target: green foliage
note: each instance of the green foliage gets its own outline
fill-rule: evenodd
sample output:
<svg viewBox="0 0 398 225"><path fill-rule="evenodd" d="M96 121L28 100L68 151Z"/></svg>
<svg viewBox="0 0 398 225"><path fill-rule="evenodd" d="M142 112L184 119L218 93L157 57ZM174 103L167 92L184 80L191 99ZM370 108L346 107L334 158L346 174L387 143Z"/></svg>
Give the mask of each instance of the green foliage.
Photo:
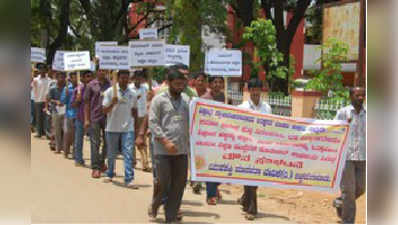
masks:
<svg viewBox="0 0 398 225"><path fill-rule="evenodd" d="M253 42L257 49L257 53L259 58L260 59L258 63L253 63L256 71L261 67L265 69L267 73L267 79L271 79L274 77L284 79L286 79L289 72L288 68L285 66L280 66L283 62L283 54L277 49L276 34L276 30L271 20L266 20L261 18L256 20L252 21L251 26L245 28L245 32L243 35L244 40Z"/></svg>
<svg viewBox="0 0 398 225"><path fill-rule="evenodd" d="M347 44L341 41L334 38L330 38L325 44L319 47L324 54L316 61L322 63L322 69L319 71L312 71L314 78L307 83L306 88L315 90L320 91L325 95L331 91L335 98L342 99L348 99L349 95L347 89L343 85L342 81L343 77L341 73L342 69L342 62L347 61L348 57L348 52L349 48Z"/></svg>
<svg viewBox="0 0 398 225"><path fill-rule="evenodd" d="M160 84L164 81L166 76L166 72L167 72L165 67L154 67L152 71L153 71L153 79L157 81Z"/></svg>

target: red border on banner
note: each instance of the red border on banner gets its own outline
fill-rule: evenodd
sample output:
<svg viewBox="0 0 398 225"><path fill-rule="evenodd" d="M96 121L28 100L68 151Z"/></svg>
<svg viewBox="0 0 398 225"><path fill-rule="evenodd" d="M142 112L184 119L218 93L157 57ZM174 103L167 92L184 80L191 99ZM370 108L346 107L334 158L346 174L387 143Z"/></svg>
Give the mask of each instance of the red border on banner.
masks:
<svg viewBox="0 0 398 225"><path fill-rule="evenodd" d="M195 124L195 120L197 112L197 108L202 106L212 107L227 110L233 110L237 111L241 113L245 113L250 115L259 116L267 118L268 117L272 118L296 123L301 124L311 125L311 122L297 121L293 119L284 118L280 118L272 115L266 115L242 109L231 109L227 107L197 102L195 106L192 124L190 133L192 134L193 128ZM242 178L231 177L219 176L210 175L205 173L199 173L195 176L204 177L212 177L226 179L235 179L246 180L265 181L289 185L307 186L318 187L313 185L305 184L284 182L280 181L272 181L265 179ZM334 185L337 178L337 174L340 164L343 147L345 145L349 131L349 125L339 125L321 124L317 124L317 125L333 127L343 127L347 129L346 135L344 137L343 142L340 148L339 158L333 178L331 182L331 188L334 188Z"/></svg>

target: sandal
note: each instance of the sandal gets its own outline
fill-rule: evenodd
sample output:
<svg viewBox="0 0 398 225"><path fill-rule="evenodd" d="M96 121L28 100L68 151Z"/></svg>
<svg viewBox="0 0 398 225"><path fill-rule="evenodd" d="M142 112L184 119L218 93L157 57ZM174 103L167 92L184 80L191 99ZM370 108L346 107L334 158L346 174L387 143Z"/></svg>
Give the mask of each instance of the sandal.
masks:
<svg viewBox="0 0 398 225"><path fill-rule="evenodd" d="M254 220L255 219L255 215L251 214L246 214L245 217L247 220Z"/></svg>
<svg viewBox="0 0 398 225"><path fill-rule="evenodd" d="M210 205L217 205L217 198L216 197L212 197L212 198L207 199L207 204Z"/></svg>

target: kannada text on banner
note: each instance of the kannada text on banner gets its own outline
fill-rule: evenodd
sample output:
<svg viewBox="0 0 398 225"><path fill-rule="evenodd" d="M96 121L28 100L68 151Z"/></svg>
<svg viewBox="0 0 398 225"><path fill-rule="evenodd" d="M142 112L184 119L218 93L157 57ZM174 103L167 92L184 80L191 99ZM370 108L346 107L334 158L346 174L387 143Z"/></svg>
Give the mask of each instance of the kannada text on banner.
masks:
<svg viewBox="0 0 398 225"><path fill-rule="evenodd" d="M348 138L349 125L341 121L327 121L307 119L297 119L272 115L261 114L256 112L201 99L195 99L191 104L191 140L191 170L193 180L240 184L258 186L286 187L301 189L309 189L321 191L337 191L345 161L345 149Z"/></svg>

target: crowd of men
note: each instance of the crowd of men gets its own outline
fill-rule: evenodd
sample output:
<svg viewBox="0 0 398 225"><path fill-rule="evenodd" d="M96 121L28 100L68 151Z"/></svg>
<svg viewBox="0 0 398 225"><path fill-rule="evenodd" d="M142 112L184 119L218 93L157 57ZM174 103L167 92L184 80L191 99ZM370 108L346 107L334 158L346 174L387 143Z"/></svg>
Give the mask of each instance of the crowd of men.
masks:
<svg viewBox="0 0 398 225"><path fill-rule="evenodd" d="M150 217L156 218L159 207L164 206L166 223L175 223L182 220L180 208L188 177L189 147L189 102L196 97L225 103L224 86L224 78L209 76L203 72L191 73L186 65L180 64L168 67L163 83L157 86L155 81L148 80L146 69L133 72L123 70L117 71L117 83L110 82L109 71L98 69L94 72L88 70L79 72L80 76L75 72L66 73L59 71L48 70L45 64L39 63L33 73L31 84L31 128L37 138L47 137L50 141L49 148L57 154L63 153L65 158L73 157L76 167L84 167L86 163L83 158L83 145L85 136L89 137L90 147L91 177L96 179L101 178L101 173L105 174L104 182L111 182L115 175L115 159L119 153L123 156L125 186L134 189L138 189L134 172L136 165L136 148L140 154L143 171L153 173L153 197L147 212ZM342 182L342 195L334 201L339 217L346 223L353 223L355 219L355 199L364 193L366 172L365 160L366 144L366 112L363 106L365 91L361 88L353 88L350 93L352 104L340 110L335 119L349 121L351 128L348 156ZM248 83L250 98L238 106L267 114L272 114L271 106L261 99L261 93L263 89L263 82L257 79L251 79ZM257 214L257 187L244 186L244 193L237 201L242 207L246 219L253 220ZM222 197L218 188L220 183L206 182L206 200L209 205L217 205ZM203 184L191 181L192 191L200 195Z"/></svg>

